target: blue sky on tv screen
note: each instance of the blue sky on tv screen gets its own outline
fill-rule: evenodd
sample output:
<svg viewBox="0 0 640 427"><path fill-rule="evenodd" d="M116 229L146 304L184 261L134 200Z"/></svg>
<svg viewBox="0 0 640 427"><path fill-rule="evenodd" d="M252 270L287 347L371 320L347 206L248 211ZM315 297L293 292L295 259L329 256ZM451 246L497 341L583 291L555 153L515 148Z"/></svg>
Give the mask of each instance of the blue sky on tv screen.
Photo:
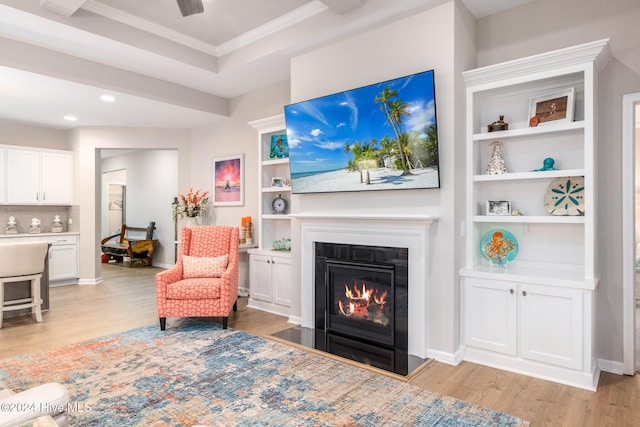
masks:
<svg viewBox="0 0 640 427"><path fill-rule="evenodd" d="M435 101L433 72L432 70L322 97L285 106L285 113L291 170L292 176L317 173L345 168L352 155L344 152L345 143L351 145L358 141L363 142L375 138L379 141L386 135L395 139L392 127L388 124L385 114L374 101L386 86L398 92L397 98L409 104L409 116L404 118L402 131L410 131L425 132L428 126L435 124Z"/></svg>

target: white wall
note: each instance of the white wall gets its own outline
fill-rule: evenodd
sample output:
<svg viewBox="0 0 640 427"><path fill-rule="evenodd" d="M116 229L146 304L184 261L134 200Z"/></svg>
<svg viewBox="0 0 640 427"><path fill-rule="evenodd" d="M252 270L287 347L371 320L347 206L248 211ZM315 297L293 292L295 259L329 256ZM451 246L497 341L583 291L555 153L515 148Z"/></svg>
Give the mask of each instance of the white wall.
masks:
<svg viewBox="0 0 640 427"><path fill-rule="evenodd" d="M155 221L156 227L154 238L159 240L159 245L154 252L153 261L153 266L169 267L174 264L175 241L174 222L171 216L171 202L178 193L178 150L140 150L124 155L106 158L102 162L102 173L109 171L126 170L126 214L125 223L130 226L137 227L146 227L150 221ZM100 211L104 216L107 200L103 196ZM100 188L105 189L104 182ZM107 235L102 231L103 238Z"/></svg>
<svg viewBox="0 0 640 427"><path fill-rule="evenodd" d="M431 258L425 260L430 268L427 312L429 320L428 345L430 351L453 356L459 345L458 269L461 240L457 232L460 228L455 212L456 191L464 193L464 157L459 154L464 152L464 95L461 72L463 66L471 66L475 60L472 37L476 27L468 12L452 1L428 11L297 57L292 60L291 73L292 103L434 68L435 78L440 161L441 189L292 195L292 213L310 212L415 213L440 213L441 219L431 228ZM294 284L300 275L300 251L294 243L292 250ZM299 223L295 220L292 235L293 242L300 240ZM300 294L294 296L293 302L299 302ZM455 51L456 43L462 44L460 50ZM299 303L294 303L295 309L299 310ZM464 209L460 207L460 219Z"/></svg>
<svg viewBox="0 0 640 427"><path fill-rule="evenodd" d="M100 245L101 235L100 219L101 215L101 160L99 150L104 149L150 149L177 150L177 188L188 187L190 180L190 164L191 132L187 129L133 128L96 128L78 128L69 132L69 141L74 153L74 188L75 202L80 208L80 284L95 284L101 281ZM174 195L167 201L161 202L165 195L158 197L156 208L158 212L156 222L172 221L170 205ZM162 181L166 177L158 176L154 178ZM153 193L149 197L154 198Z"/></svg>
<svg viewBox="0 0 640 427"><path fill-rule="evenodd" d="M636 214L635 219L635 241L636 245L640 244L640 124L640 105L636 105L635 112L636 121L635 142L635 210ZM636 259L640 259L640 250L635 255Z"/></svg>
<svg viewBox="0 0 640 427"><path fill-rule="evenodd" d="M622 152L622 94L640 92L640 3L636 0L563 0L538 0L528 4L478 21L478 65L482 66L609 37L613 59L598 75L597 111L598 143L596 154L598 172L598 211L599 223L597 241L601 282L597 294L597 354L599 358L620 363L623 359L622 314L622 220L621 216L622 194L621 156Z"/></svg>
<svg viewBox="0 0 640 427"><path fill-rule="evenodd" d="M206 220L207 223L231 226L240 226L242 217L249 216L258 219L258 133L247 122L283 113L283 106L289 103L289 82L284 82L247 95L231 99L231 117L208 126L192 129L192 148L190 181L194 187L211 192L213 188L213 158L240 154L244 154L244 206L226 206L213 208ZM258 233L256 220L253 233Z"/></svg>

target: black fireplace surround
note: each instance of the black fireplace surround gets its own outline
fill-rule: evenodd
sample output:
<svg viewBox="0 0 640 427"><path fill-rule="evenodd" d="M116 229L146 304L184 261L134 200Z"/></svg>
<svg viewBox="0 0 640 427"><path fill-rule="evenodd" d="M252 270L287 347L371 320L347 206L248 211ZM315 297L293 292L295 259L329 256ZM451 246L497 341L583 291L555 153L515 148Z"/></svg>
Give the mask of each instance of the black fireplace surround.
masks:
<svg viewBox="0 0 640 427"><path fill-rule="evenodd" d="M408 339L408 248L382 247L315 242L315 314L314 345L317 349L406 376L409 372Z"/></svg>

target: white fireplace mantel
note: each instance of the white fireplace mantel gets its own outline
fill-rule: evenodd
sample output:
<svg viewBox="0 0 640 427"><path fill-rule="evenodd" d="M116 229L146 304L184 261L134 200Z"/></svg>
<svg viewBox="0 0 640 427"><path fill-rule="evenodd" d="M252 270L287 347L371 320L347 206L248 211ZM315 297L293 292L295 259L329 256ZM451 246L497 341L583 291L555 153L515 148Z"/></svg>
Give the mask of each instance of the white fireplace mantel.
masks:
<svg viewBox="0 0 640 427"><path fill-rule="evenodd" d="M428 284L430 259L429 254L429 231L431 224L439 219L438 213L413 214L394 213L390 214L332 213L297 213L290 216L300 221L301 291L301 322L303 327L314 328L315 242L408 248L409 325L408 348L409 354L427 359L428 346L427 307L429 288Z"/></svg>
<svg viewBox="0 0 640 427"><path fill-rule="evenodd" d="M373 214L351 213L298 213L289 215L292 217L300 220L315 219L342 220L355 220L404 221L427 221L431 222L439 219L440 215L435 213L419 214L399 214L395 213L389 214Z"/></svg>

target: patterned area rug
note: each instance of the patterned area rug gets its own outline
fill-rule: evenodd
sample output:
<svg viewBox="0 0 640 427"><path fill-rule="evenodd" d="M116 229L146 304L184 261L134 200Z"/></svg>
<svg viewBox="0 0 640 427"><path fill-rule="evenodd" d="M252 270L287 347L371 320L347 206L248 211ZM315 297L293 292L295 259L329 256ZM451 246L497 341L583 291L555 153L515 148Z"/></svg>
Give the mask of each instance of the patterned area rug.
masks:
<svg viewBox="0 0 640 427"><path fill-rule="evenodd" d="M20 390L49 381L61 382L69 388L71 399L70 421L73 426L190 426L199 424L213 426L527 426L528 422L508 415L423 390L413 385L335 360L231 329L225 331L217 324L200 320L183 321L163 333L157 326L141 328L64 347L57 350L0 360L0 377L11 389Z"/></svg>

